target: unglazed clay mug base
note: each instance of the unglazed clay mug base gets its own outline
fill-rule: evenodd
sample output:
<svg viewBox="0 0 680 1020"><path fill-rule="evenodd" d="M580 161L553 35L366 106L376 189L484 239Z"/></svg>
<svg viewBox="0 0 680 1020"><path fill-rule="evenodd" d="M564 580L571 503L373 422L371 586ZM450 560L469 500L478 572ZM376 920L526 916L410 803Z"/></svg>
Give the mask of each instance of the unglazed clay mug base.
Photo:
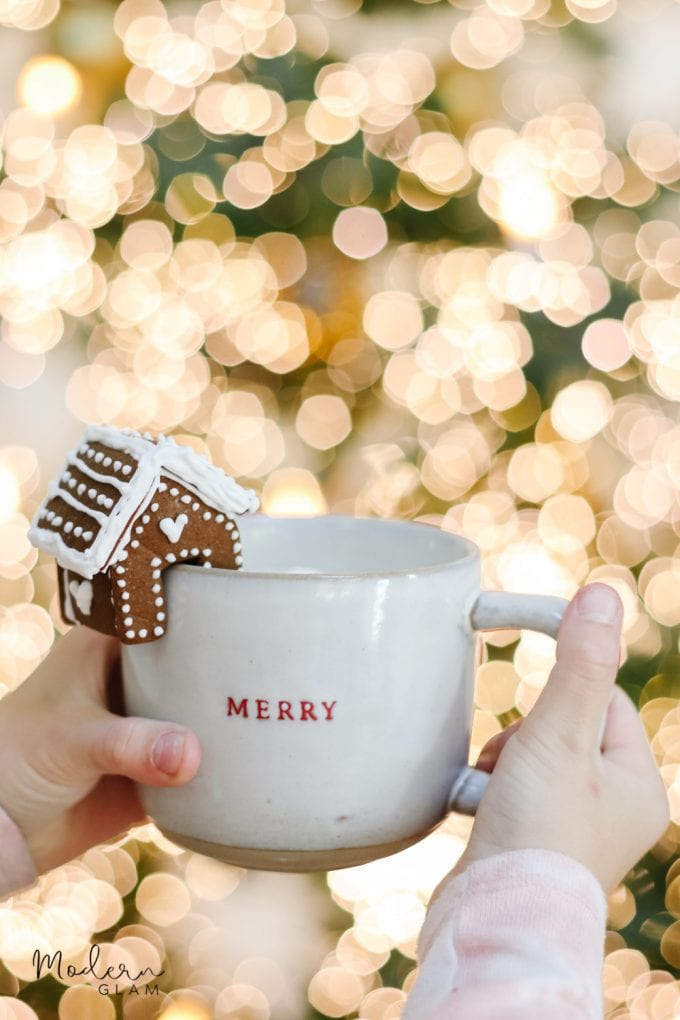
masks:
<svg viewBox="0 0 680 1020"><path fill-rule="evenodd" d="M476 629L531 628L555 636L567 601L555 597L480 591L480 553L472 542L425 524L346 517L278 518L257 515L240 521L244 561L242 571L177 566L167 574L168 632L152 644L123 646L123 678L127 713L181 723L197 732L203 751L197 777L181 788L139 788L145 809L164 833L176 843L237 865L268 870L313 871L356 865L395 852L423 838L452 810L473 814L489 777L467 766L473 705Z"/></svg>

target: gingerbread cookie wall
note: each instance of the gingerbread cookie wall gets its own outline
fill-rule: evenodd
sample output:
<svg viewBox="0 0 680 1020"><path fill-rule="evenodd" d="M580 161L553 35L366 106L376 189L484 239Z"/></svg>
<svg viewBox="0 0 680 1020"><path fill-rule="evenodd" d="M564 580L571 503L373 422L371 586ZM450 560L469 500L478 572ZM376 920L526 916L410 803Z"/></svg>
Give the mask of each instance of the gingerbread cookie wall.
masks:
<svg viewBox="0 0 680 1020"><path fill-rule="evenodd" d="M72 451L59 478L49 486L48 493L34 519L28 536L35 545L53 554L57 561L61 612L67 622L84 624L105 633L115 634L127 644L156 640L164 634L168 624L162 573L177 562L238 570L242 562L237 516L257 510L258 498L186 446L180 446L171 438L91 425L78 448Z"/></svg>

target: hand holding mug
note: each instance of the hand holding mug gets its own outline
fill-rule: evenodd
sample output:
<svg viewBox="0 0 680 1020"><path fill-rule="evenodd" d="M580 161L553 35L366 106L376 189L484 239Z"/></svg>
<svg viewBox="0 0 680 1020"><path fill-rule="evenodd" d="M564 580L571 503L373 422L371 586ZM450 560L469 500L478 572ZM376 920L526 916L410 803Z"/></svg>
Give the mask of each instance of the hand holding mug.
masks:
<svg viewBox="0 0 680 1020"><path fill-rule="evenodd" d="M201 751L196 737L182 726L139 718L125 718L109 710L107 688L118 670L118 641L78 626L61 639L29 678L0 700L0 805L23 833L38 872L63 864L97 843L110 839L146 818L133 781L168 786L186 783L197 770Z"/></svg>
<svg viewBox="0 0 680 1020"><path fill-rule="evenodd" d="M471 862L506 850L533 848L560 851L582 862L596 877L608 893L664 832L670 820L667 796L635 705L621 688L614 686L618 667L622 606L614 591L602 584L592 584L580 590L567 608L557 638L556 665L530 714L487 742L476 766L493 774L477 812L469 843L455 870L460 872Z"/></svg>

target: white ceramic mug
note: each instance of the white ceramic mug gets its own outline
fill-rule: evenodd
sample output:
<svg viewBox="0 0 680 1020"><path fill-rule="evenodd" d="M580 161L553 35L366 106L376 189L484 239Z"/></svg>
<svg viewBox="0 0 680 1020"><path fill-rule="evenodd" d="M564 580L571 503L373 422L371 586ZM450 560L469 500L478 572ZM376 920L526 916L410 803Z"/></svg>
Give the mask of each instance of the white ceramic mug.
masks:
<svg viewBox="0 0 680 1020"><path fill-rule="evenodd" d="M480 551L470 541L424 524L346 517L278 518L256 515L239 520L245 564L240 572L179 565L166 573L169 632L155 643L123 646L124 691L128 713L182 723L198 733L203 751L199 774L183 788L141 788L144 807L167 836L181 845L237 865L268 870L312 871L358 864L395 852L426 836L450 810L473 814L489 776L467 767L473 700L476 629L531 628L555 636L567 601L555 597L480 591Z"/></svg>

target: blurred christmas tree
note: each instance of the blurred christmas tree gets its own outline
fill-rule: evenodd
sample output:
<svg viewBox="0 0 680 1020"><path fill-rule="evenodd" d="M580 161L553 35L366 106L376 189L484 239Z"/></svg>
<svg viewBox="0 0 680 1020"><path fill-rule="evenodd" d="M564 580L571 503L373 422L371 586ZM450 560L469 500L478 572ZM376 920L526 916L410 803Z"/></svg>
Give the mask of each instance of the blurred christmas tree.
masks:
<svg viewBox="0 0 680 1020"><path fill-rule="evenodd" d="M424 519L473 538L483 550L485 586L571 595L585 581L601 579L617 588L625 605L623 684L639 704L677 814L677 627L680 622L680 424L680 230L676 224L680 153L677 131L660 116L622 125L613 115L611 46L672 32L674 5L630 0L622 12L614 0L424 0L229 0L170 5L148 0L88 4L6 0L0 4L0 52L17 71L18 107L5 110L0 208L0 381L8 413L0 431L0 642L0 693L19 684L46 652L59 628L53 573L25 543L25 529L45 486L38 471L76 440L85 421L171 433L261 492L266 512L335 512ZM133 840L93 854L59 879L82 899L83 882L98 881L99 915L83 912L82 939L112 940L124 924L156 963L175 959L162 988L177 993L175 1006L65 986L50 977L33 983L25 954L41 922L47 943L57 945L63 928L44 929L60 885L52 879L27 901L20 954L16 927L0 924L1 992L29 1003L41 1018L87 1016L166 1017L284 1018L284 1002L245 980L218 985L180 963L181 944L158 935L170 923L140 888L155 871L202 897L208 884L232 891L227 871L203 880L195 857ZM394 1020L402 1009L425 900L462 848L469 823L451 818L411 856L328 878L347 928L311 979L308 1016ZM675 820L665 839L612 898L606 986L610 1016L647 1016L661 985L668 1016L680 999L678 829ZM534 634L488 634L477 699L473 752L500 726L530 710L550 667L551 647ZM71 417L55 451L25 445L13 430L17 390L25 407L57 344L72 348L66 401Z"/></svg>

